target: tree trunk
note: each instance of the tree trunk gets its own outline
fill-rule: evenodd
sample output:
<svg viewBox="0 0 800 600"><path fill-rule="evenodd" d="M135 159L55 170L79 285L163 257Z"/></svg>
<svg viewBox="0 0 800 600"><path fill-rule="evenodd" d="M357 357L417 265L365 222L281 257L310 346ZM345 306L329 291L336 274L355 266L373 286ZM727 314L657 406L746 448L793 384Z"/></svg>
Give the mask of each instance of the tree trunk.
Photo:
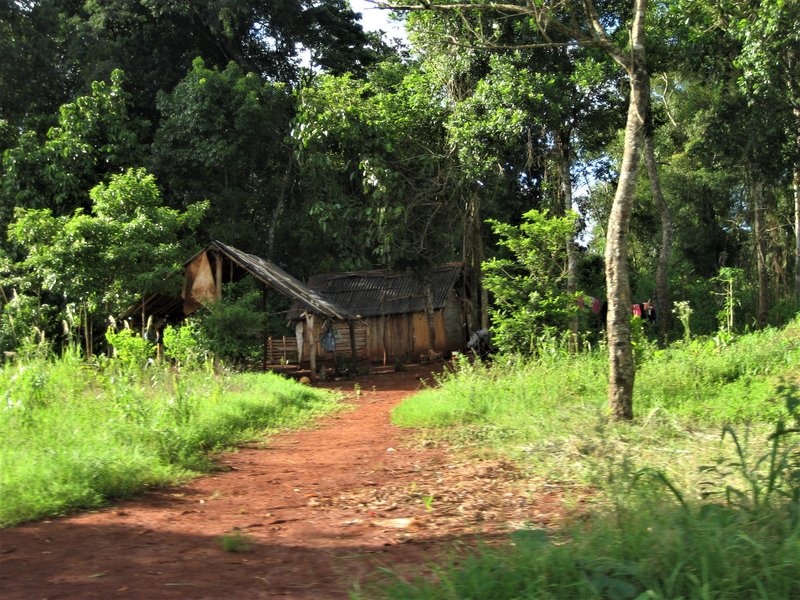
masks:
<svg viewBox="0 0 800 600"><path fill-rule="evenodd" d="M778 214L777 205L777 198L774 187L768 185L764 191L764 211L765 239L767 246L766 254L769 258L771 274L768 278L772 283L773 294L784 297L789 290L787 270L781 219Z"/></svg>
<svg viewBox="0 0 800 600"><path fill-rule="evenodd" d="M795 49L790 45L787 52L787 73L789 73L788 83L794 107L793 112L796 132L795 137L795 151L793 171L794 217L795 240L794 259L794 296L796 300L800 300L800 78L797 74L798 59Z"/></svg>
<svg viewBox="0 0 800 600"><path fill-rule="evenodd" d="M316 358L316 340L314 326L314 313L306 313L306 320L307 336L309 351L310 377L312 382L316 382L318 378Z"/></svg>
<svg viewBox="0 0 800 600"><path fill-rule="evenodd" d="M607 332L609 355L609 376L608 401L613 418L620 420L629 420L633 418L632 402L635 371L631 341L631 309L629 275L627 256L630 218L636 187L638 168L640 164L644 145L645 118L649 103L649 80L645 57L644 32L644 17L647 0L636 0L631 35L630 63L627 67L630 83L630 93L624 141L624 150L618 185L615 193L608 225L605 256L608 303Z"/></svg>
<svg viewBox="0 0 800 600"><path fill-rule="evenodd" d="M794 293L796 299L800 299L800 156L797 156L793 171L793 178L795 233L795 270ZM800 135L798 138L798 152L800 155ZM800 115L797 120L800 122Z"/></svg>
<svg viewBox="0 0 800 600"><path fill-rule="evenodd" d="M436 353L437 347L435 320L433 301L433 291L432 274L428 273L426 276L425 285L425 292L424 303L429 335L429 342L430 350Z"/></svg>
<svg viewBox="0 0 800 600"><path fill-rule="evenodd" d="M754 230L757 266L758 280L758 293L757 324L759 328L766 326L768 301L768 280L766 256L766 242L764 232L764 182L758 177L751 181L751 192L753 204L754 222Z"/></svg>
<svg viewBox="0 0 800 600"><path fill-rule="evenodd" d="M565 217L572 209L571 154L571 132L569 128L560 130L557 135L559 174L559 192L563 214ZM577 290L578 259L574 232L567 235L565 240L567 260L567 292L570 297L575 297ZM577 312L570 319L569 325L570 335L570 350L579 351L579 324Z"/></svg>
<svg viewBox="0 0 800 600"><path fill-rule="evenodd" d="M672 325L671 301L669 285L669 265L671 256L673 233L673 223L670 209L665 200L661 186L655 158L655 144L652 134L645 134L645 157L651 191L659 214L661 225L661 240L656 275L656 313L659 319L659 331L661 343L665 345Z"/></svg>
<svg viewBox="0 0 800 600"><path fill-rule="evenodd" d="M488 293L482 285L482 264L485 259L483 239L481 228L480 200L476 191L471 195L466 203L462 255L469 274L470 299L468 298L469 313L467 317L467 325L470 332L483 328L488 328Z"/></svg>
<svg viewBox="0 0 800 600"><path fill-rule="evenodd" d="M267 234L267 239L266 256L270 259L274 259L274 246L276 233L280 220L285 209L286 199L288 189L291 184L293 171L294 159L292 152L287 150L288 159L285 171L282 180L281 189L277 199L275 208L273 212L271 222Z"/></svg>

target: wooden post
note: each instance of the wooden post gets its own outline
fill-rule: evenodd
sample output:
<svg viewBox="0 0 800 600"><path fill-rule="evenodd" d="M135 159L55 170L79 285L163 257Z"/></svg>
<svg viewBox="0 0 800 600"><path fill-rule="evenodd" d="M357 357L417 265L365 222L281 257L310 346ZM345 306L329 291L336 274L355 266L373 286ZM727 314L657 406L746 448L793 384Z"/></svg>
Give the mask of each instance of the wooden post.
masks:
<svg viewBox="0 0 800 600"><path fill-rule="evenodd" d="M357 360L357 352L355 336L355 327L353 323L349 321L350 342L351 354L353 366L353 370L355 371Z"/></svg>
<svg viewBox="0 0 800 600"><path fill-rule="evenodd" d="M316 361L316 343L314 327L314 317L313 313L306 313L306 325L308 332L308 339L310 359L310 372L311 370L310 378L312 382L317 382Z"/></svg>
<svg viewBox="0 0 800 600"><path fill-rule="evenodd" d="M266 371L268 367L267 368L269 357L269 346L268 323L266 318L267 298L267 285L262 283L261 313L261 317L264 319L263 326L263 332L262 334L264 338L263 355L263 370Z"/></svg>
<svg viewBox="0 0 800 600"><path fill-rule="evenodd" d="M215 281L216 286L215 291L215 297L218 302L221 298L222 294L222 281L223 273L222 256L218 251L215 255L215 270L216 274Z"/></svg>

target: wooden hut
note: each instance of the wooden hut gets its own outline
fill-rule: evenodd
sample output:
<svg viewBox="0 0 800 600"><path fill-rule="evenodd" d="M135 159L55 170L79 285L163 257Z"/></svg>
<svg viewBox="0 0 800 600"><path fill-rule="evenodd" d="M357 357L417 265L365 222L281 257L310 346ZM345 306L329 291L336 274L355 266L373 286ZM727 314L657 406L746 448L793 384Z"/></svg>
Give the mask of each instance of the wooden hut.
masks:
<svg viewBox="0 0 800 600"><path fill-rule="evenodd" d="M326 274L314 276L307 282L307 287L355 318L353 331L357 359L386 363L393 360L414 361L436 355L449 358L451 352L464 350L467 337L465 311L467 304L464 288L462 263L451 263L432 269L428 274L402 273L380 270ZM316 354L322 360L334 360L345 353L351 345L351 328L331 320L322 320L313 334L317 342ZM303 309L298 305L290 314L290 319L299 320Z"/></svg>
<svg viewBox="0 0 800 600"><path fill-rule="evenodd" d="M180 321L208 303L220 299L223 286L249 275L261 283L266 305L266 294L278 293L293 301L287 316L291 334L263 331L265 367L281 364L295 364L309 367L315 374L318 362L334 363L365 361L386 363L393 360L412 361L435 354L447 357L452 351L464 349L466 340L463 266L459 263L443 265L422 276L410 272L370 271L317 275L304 284L273 263L214 240L185 263L180 294L151 293L121 315L137 328L152 320L159 326Z"/></svg>

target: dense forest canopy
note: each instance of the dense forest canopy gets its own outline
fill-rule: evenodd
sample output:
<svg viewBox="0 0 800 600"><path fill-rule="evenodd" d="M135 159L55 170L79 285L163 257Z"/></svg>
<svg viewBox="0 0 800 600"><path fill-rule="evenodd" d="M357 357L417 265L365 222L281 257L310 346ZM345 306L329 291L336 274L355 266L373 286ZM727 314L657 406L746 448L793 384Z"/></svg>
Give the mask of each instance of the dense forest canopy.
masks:
<svg viewBox="0 0 800 600"><path fill-rule="evenodd" d="M700 334L780 323L795 313L800 290L800 3L796 0L735 0L714 4L699 0L490 3L467 2L393 3L408 29L408 47L365 32L346 0L213 0L187 3L170 0L0 1L0 219L3 277L1 349L14 350L37 329L55 340L67 315L80 315L80 327L89 331L160 283L164 274L212 237L274 261L296 276L376 266L423 271L446 260L465 261L477 287L484 264L487 284L483 309L494 323L503 351L534 352L541 336L565 335L574 349L601 338L599 321L576 298L608 298L612 385L622 386L621 402L632 386L630 303L654 302L659 320L645 331L665 343L684 332L670 316L674 302L688 302L693 316L682 321Z"/></svg>

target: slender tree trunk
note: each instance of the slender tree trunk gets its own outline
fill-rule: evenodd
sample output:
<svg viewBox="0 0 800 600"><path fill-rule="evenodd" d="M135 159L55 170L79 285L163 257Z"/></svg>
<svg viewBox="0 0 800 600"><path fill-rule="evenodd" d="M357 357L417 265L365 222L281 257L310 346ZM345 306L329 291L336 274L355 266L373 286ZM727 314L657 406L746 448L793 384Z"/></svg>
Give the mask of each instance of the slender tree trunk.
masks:
<svg viewBox="0 0 800 600"><path fill-rule="evenodd" d="M661 222L661 240L656 275L656 313L659 318L659 330L661 343L666 343L672 323L671 302L669 283L669 265L671 257L673 234L673 225L671 212L664 198L655 158L655 143L652 135L648 134L645 137L645 157L651 190Z"/></svg>
<svg viewBox="0 0 800 600"><path fill-rule="evenodd" d="M571 130L562 128L557 134L559 170L559 183L561 204L564 216L572 210L571 155ZM565 240L567 260L567 292L570 297L575 297L577 290L578 256L574 233L569 233ZM570 319L569 327L570 331L570 347L573 352L579 350L579 324L577 312Z"/></svg>
<svg viewBox="0 0 800 600"><path fill-rule="evenodd" d="M766 326L768 301L768 280L766 256L766 242L764 233L764 183L759 176L751 181L751 192L753 204L754 220L754 230L758 279L757 327L762 327Z"/></svg>
<svg viewBox="0 0 800 600"><path fill-rule="evenodd" d="M636 0L631 36L630 64L627 68L630 81L630 95L624 141L624 148L619 180L613 202L608 224L605 259L608 302L607 333L609 353L609 377L608 396L609 406L613 417L618 420L629 420L633 418L633 390L635 373L630 330L631 310L629 272L627 257L630 217L634 198L638 171L643 151L645 123L649 102L649 79L646 62L644 38L644 18L647 0Z"/></svg>
<svg viewBox="0 0 800 600"><path fill-rule="evenodd" d="M476 208L475 217L475 241L476 263L478 267L477 273L477 279L479 294L479 301L480 329L489 329L489 314L488 310L489 302L489 298L488 291L482 282L482 265L485 260L485 247L481 227L480 213L479 208Z"/></svg>
<svg viewBox="0 0 800 600"><path fill-rule="evenodd" d="M310 378L312 382L316 382L318 378L316 358L316 345L317 341L314 326L314 319L315 315L312 313L307 313L306 316L307 341L309 350Z"/></svg>
<svg viewBox="0 0 800 600"><path fill-rule="evenodd" d="M475 330L488 327L488 293L482 285L482 264L485 259L483 239L481 228L480 205L480 200L477 193L473 193L466 203L462 255L469 274L470 297L468 301L470 309L467 317L469 333Z"/></svg>
<svg viewBox="0 0 800 600"><path fill-rule="evenodd" d="M793 171L794 217L795 240L794 259L794 296L796 300L800 300L800 76L798 76L798 57L794 47L789 46L787 53L787 73L789 73L788 83L791 96L794 104L793 113L796 131L795 138L795 151Z"/></svg>
<svg viewBox="0 0 800 600"><path fill-rule="evenodd" d="M282 180L281 189L276 202L267 236L266 256L273 259L274 246L277 228L285 208L287 193L292 181L293 172L294 158L291 151L287 151L288 158L286 168Z"/></svg>
<svg viewBox="0 0 800 600"><path fill-rule="evenodd" d="M426 274L425 287L425 292L424 303L429 335L429 342L430 350L435 352L437 349L435 319L433 303L433 290L432 277L430 273Z"/></svg>
<svg viewBox="0 0 800 600"><path fill-rule="evenodd" d="M778 215L777 204L777 197L773 186L767 186L764 191L764 215L765 235L767 247L767 255L770 260L771 277L773 292L781 297L785 296L789 289L787 271L787 267L783 241L781 220Z"/></svg>
<svg viewBox="0 0 800 600"><path fill-rule="evenodd" d="M795 298L800 300L800 156L797 157L793 171L794 212L795 228L795 257L794 292ZM800 136L798 136L798 152L800 155ZM800 122L800 114L797 121Z"/></svg>
<svg viewBox="0 0 800 600"><path fill-rule="evenodd" d="M480 277L480 266L478 262L475 236L477 204L477 194L472 194L465 202L464 213L465 217L463 229L462 256L466 271L469 290L467 322L467 328L469 333L478 328L480 305L479 297Z"/></svg>

